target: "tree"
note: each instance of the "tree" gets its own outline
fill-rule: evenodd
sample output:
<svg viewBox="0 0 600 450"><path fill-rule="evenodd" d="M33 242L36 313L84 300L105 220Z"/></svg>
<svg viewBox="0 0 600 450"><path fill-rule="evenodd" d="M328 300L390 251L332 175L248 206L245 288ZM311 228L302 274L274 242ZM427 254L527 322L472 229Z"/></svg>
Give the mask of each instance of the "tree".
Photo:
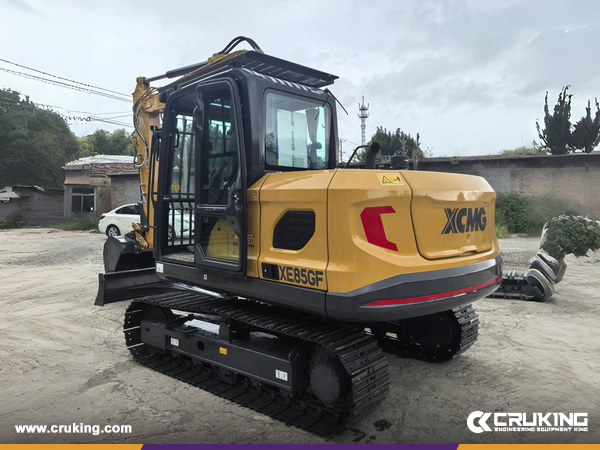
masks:
<svg viewBox="0 0 600 450"><path fill-rule="evenodd" d="M399 127L394 133L388 132L384 127L377 127L376 131L369 141L369 143L378 142L381 148L380 155L389 155L402 154L406 155L410 158L422 158L424 155L417 141L410 134L404 133ZM358 156L361 161L364 161L366 157L366 151L361 151Z"/></svg>
<svg viewBox="0 0 600 450"><path fill-rule="evenodd" d="M53 112L42 109L38 107L26 97L22 101L20 92L9 90L0 90L0 187L15 185L37 185L47 187L62 187L64 179L62 167L65 163L73 159L79 148L77 140L61 116Z"/></svg>
<svg viewBox="0 0 600 450"><path fill-rule="evenodd" d="M116 152L111 154L117 154L131 156L135 156L135 148L132 142L131 134L124 129L116 129L110 136L110 141L111 151Z"/></svg>
<svg viewBox="0 0 600 450"><path fill-rule="evenodd" d="M570 121L571 111L571 102L572 94L567 94L567 91L570 86L565 86L559 95L557 103L554 108L553 114L550 114L548 104L548 92L546 92L545 103L544 109L545 113L544 122L545 127L542 131L538 122L536 120L536 127L540 138L545 145L546 150L553 155L558 155L571 153L577 150L582 150L589 154L600 142L600 106L596 98L596 105L597 109L594 120L591 116L591 108L589 100L586 110L587 114L583 117L573 126Z"/></svg>
<svg viewBox="0 0 600 450"><path fill-rule="evenodd" d="M531 147L523 145L514 149L510 150L506 149L499 152L499 155L537 155L546 154L542 150L537 142L533 139Z"/></svg>
<svg viewBox="0 0 600 450"><path fill-rule="evenodd" d="M571 137L570 143L572 147L579 149L583 149L586 153L590 153L600 142L600 106L596 97L595 102L597 110L594 119L591 118L591 108L589 99L588 101L588 106L586 109L586 116L581 118L575 125Z"/></svg>
<svg viewBox="0 0 600 450"><path fill-rule="evenodd" d="M92 134L84 138L80 138L80 150L76 156L79 158L100 155L122 155L135 156L135 148L131 141L131 135L124 129L118 129L111 133L105 130L99 129Z"/></svg>

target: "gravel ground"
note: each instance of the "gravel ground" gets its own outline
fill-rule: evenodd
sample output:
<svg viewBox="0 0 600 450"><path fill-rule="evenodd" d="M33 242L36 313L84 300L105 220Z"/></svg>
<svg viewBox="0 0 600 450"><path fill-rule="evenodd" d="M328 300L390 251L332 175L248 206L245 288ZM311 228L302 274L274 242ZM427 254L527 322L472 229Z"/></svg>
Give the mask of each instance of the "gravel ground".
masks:
<svg viewBox="0 0 600 450"><path fill-rule="evenodd" d="M598 327L600 296L600 251L585 258L568 258L568 270L554 297L545 303L487 299L475 304L482 323L478 342L465 354L448 363L432 364L390 356L391 392L381 408L343 434L323 438L301 431L155 372L133 362L125 347L121 328L126 302L94 307L98 274L102 269L103 235L42 229L0 231L0 305L2 313L0 331L5 343L0 349L0 391L0 443L438 443L600 443L600 374ZM467 418L472 411L525 413L588 412L588 432L492 432L473 434L467 427ZM89 424L131 424L132 434L16 434L15 424ZM536 252L538 238L509 238L500 241L506 269L526 270L529 258Z"/></svg>

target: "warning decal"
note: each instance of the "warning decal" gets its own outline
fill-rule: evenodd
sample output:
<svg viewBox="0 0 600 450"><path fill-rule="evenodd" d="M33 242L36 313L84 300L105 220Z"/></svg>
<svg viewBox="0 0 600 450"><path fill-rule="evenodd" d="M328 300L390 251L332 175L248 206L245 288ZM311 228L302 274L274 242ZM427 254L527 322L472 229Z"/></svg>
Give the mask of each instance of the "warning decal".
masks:
<svg viewBox="0 0 600 450"><path fill-rule="evenodd" d="M384 174L377 174L379 180L382 185L404 185L404 184L399 174L395 173L388 173Z"/></svg>

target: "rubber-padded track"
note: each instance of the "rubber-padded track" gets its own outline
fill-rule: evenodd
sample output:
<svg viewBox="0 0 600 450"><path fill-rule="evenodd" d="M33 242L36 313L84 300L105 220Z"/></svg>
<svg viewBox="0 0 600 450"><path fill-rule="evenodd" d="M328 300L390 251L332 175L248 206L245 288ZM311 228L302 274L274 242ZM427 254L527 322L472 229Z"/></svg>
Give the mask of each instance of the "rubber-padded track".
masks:
<svg viewBox="0 0 600 450"><path fill-rule="evenodd" d="M187 292L153 296L137 299L129 306L125 315L124 332L128 348L137 361L158 371L289 424L322 435L340 431L353 425L378 408L386 397L389 389L388 361L374 338L356 327L258 302L233 298L217 298L210 296ZM141 342L140 325L147 305L153 305L182 312L215 315L247 324L259 330L313 345L317 348L322 347L337 355L351 380L351 406L343 410L337 410L319 403L314 395L304 394L297 398L284 397L278 389L265 385L258 386L250 379L240 377L234 385L215 377L215 371L203 364L198 368L190 359L167 354L151 354Z"/></svg>
<svg viewBox="0 0 600 450"><path fill-rule="evenodd" d="M505 274L503 274L502 283L498 289L486 297L491 298L514 299L523 300L535 300L537 296L541 296L541 293L528 283L524 275L520 274L513 270Z"/></svg>
<svg viewBox="0 0 600 450"><path fill-rule="evenodd" d="M418 341L414 341L409 338L396 337L388 335L379 336L379 343L383 350L401 357L421 360L429 362L442 362L455 358L464 352L474 344L477 339L479 332L479 319L471 304L467 304L453 309L444 313L448 325L453 332L449 343L435 350L422 346Z"/></svg>

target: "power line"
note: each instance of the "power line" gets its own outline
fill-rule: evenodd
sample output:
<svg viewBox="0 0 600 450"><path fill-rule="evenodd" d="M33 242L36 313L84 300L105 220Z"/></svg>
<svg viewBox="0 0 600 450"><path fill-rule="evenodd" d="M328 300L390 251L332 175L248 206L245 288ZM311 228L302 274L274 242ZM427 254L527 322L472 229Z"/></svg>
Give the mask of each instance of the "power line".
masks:
<svg viewBox="0 0 600 450"><path fill-rule="evenodd" d="M115 95L102 92L69 84L59 81L47 79L33 75L2 68L0 68L0 71L2 71L19 76L37 81L79 91L97 95L129 103L131 103L131 99L126 99Z"/></svg>
<svg viewBox="0 0 600 450"><path fill-rule="evenodd" d="M92 115L106 115L121 114L129 116L133 115L131 111L106 112L91 113L86 111L82 111L69 109L58 106L52 105L48 105L35 102L34 104L39 107L61 109L65 110L69 113L78 113ZM127 117L125 116L119 116L122 117Z"/></svg>
<svg viewBox="0 0 600 450"><path fill-rule="evenodd" d="M97 121L116 125L133 128L132 124L119 121L112 120L95 117L91 117L92 122L93 121Z"/></svg>
<svg viewBox="0 0 600 450"><path fill-rule="evenodd" d="M40 103L30 102L38 108L56 113L66 122L70 125L76 125L96 121L130 128L134 128L131 123L115 120L126 117L131 117L131 112L126 111L97 113L91 113L84 111L69 110L59 106L42 104ZM63 110L68 111L66 115L56 110ZM110 115L113 117L96 117L101 115ZM87 116L71 115L72 113L79 114L85 114ZM0 98L0 104L4 103L6 105L10 104L7 102L3 102ZM0 68L0 70L7 70ZM73 123L74 121L78 123Z"/></svg>
<svg viewBox="0 0 600 450"><path fill-rule="evenodd" d="M57 106L40 104L41 103L33 103L38 107L43 107L60 115L66 122L73 121L79 121L75 124L89 123L87 122L95 121L104 122L121 126L129 127L133 127L131 123L114 120L126 117L131 117L133 113L125 111L117 112L93 113L83 111L69 110L65 108ZM67 114L63 114L55 109L59 109L67 111ZM72 116L73 113L78 114L85 114L85 117L79 116ZM96 117L101 115L111 115L111 117ZM70 123L70 125L74 125L74 123ZM114 114L120 114L115 116Z"/></svg>
<svg viewBox="0 0 600 450"><path fill-rule="evenodd" d="M10 64L32 71L55 78L84 86L90 88L92 88L108 92L126 97L129 99L129 95L110 90L83 83L58 76L32 68L12 62L4 59L0 59L0 61Z"/></svg>
<svg viewBox="0 0 600 450"><path fill-rule="evenodd" d="M130 111L120 111L118 112L111 112L97 113L93 113L83 112L85 113L95 115L101 115L118 114L122 114L124 115L119 117L130 117L132 116L132 112ZM72 111L75 112L82 112L80 111Z"/></svg>
<svg viewBox="0 0 600 450"><path fill-rule="evenodd" d="M340 137L340 140L344 142L347 142L353 145L357 146L361 145Z"/></svg>
<svg viewBox="0 0 600 450"><path fill-rule="evenodd" d="M127 117L132 117L132 114L130 113L126 114L117 116L110 117L106 117L103 119L117 119ZM99 113L95 114L89 113L92 115L100 115L104 113ZM105 112L104 114L106 114Z"/></svg>

